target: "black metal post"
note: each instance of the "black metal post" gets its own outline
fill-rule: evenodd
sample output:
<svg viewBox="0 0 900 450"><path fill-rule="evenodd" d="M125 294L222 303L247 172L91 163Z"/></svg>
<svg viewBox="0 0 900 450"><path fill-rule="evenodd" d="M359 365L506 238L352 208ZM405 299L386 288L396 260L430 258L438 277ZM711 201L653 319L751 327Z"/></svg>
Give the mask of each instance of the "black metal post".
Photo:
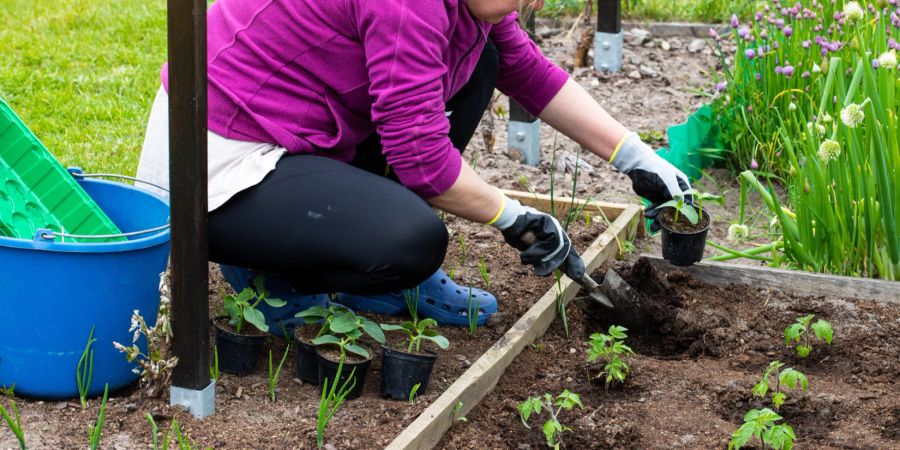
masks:
<svg viewBox="0 0 900 450"><path fill-rule="evenodd" d="M597 31L599 32L615 34L621 32L621 15L622 11L621 4L621 0L597 0Z"/></svg>
<svg viewBox="0 0 900 450"><path fill-rule="evenodd" d="M168 51L171 227L172 303L173 352L180 360L173 373L173 386L200 391L209 385L208 280L207 191L207 91L206 0L168 0Z"/></svg>
<svg viewBox="0 0 900 450"><path fill-rule="evenodd" d="M594 68L599 71L606 72L618 72L622 65L623 37L621 24L622 8L621 0L597 0L597 25L594 42Z"/></svg>

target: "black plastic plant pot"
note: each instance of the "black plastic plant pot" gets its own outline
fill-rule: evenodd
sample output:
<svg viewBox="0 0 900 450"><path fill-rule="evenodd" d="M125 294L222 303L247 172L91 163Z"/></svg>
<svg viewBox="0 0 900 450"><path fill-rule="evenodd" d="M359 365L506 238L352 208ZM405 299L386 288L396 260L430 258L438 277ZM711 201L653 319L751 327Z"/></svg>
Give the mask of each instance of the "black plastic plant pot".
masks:
<svg viewBox="0 0 900 450"><path fill-rule="evenodd" d="M345 360L341 373L338 388L342 387L347 380L350 379L351 372L355 369L353 376L355 383L346 399L355 399L360 397L362 393L368 371L372 361L371 355L370 358L360 361L351 360L351 357ZM318 377L319 385L323 385L325 379L329 379L329 388L335 378L340 361L331 359L331 357L323 355L321 347L317 347L317 354L319 365Z"/></svg>
<svg viewBox="0 0 900 450"><path fill-rule="evenodd" d="M214 339L218 354L219 368L221 372L238 375L246 375L252 372L261 353L266 340L266 334L239 334L227 329L220 319L214 322L215 328Z"/></svg>
<svg viewBox="0 0 900 450"><path fill-rule="evenodd" d="M319 385L319 361L317 357L315 346L295 334L294 339L296 351L296 373L298 378L304 382L308 383L315 386Z"/></svg>
<svg viewBox="0 0 900 450"><path fill-rule="evenodd" d="M661 227L662 255L664 259L677 266L689 266L702 260L706 243L707 235L711 221L708 213L704 210L703 215L698 225L698 229L691 231L681 231L674 229L671 218L672 214L668 211L661 211L659 221Z"/></svg>
<svg viewBox="0 0 900 450"><path fill-rule="evenodd" d="M408 399L413 388L418 384L416 395L421 395L426 391L437 356L431 352L424 354L410 353L382 346L383 353L380 390L383 396L398 400L404 400Z"/></svg>

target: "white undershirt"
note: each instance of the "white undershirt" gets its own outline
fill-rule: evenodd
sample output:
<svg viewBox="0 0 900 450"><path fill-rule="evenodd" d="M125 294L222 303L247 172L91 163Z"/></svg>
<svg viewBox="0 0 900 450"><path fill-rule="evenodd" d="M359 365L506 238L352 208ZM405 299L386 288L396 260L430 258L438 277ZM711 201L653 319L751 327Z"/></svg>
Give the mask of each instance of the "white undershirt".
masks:
<svg viewBox="0 0 900 450"><path fill-rule="evenodd" d="M210 131L208 135L208 211L212 211L221 206L237 193L261 182L266 175L274 169L279 159L287 152L285 148L271 144L238 141L225 138ZM158 92L151 110L136 177L169 189L169 136L168 97L166 91L161 87ZM151 186L139 185L144 188L168 198L168 192L162 191Z"/></svg>

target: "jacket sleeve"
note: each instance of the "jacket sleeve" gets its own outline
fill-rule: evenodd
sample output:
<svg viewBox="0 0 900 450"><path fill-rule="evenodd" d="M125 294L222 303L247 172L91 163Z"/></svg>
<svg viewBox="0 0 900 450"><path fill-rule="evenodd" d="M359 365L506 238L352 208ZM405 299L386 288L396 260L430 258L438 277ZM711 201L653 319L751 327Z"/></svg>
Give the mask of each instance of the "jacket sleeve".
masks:
<svg viewBox="0 0 900 450"><path fill-rule="evenodd" d="M568 74L545 57L517 22L517 12L509 15L491 29L490 36L498 50L500 61L499 77L497 86L500 91L514 99L534 116L538 116L552 99L560 90L568 78Z"/></svg>
<svg viewBox="0 0 900 450"><path fill-rule="evenodd" d="M444 112L442 78L448 70L442 58L448 46L449 21L444 2L440 0L381 0L358 2L356 23L365 52L370 82L369 94L373 102L371 110L372 119L381 138L385 158L402 183L424 199L440 195L452 186L458 178L462 162L460 152L454 149L449 138L449 121Z"/></svg>

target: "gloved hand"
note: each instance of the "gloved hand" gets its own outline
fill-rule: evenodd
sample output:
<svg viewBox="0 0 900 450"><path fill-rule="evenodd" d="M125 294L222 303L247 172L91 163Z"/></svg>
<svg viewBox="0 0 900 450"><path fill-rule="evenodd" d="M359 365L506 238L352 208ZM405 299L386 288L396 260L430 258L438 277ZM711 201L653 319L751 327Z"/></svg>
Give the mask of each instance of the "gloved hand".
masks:
<svg viewBox="0 0 900 450"><path fill-rule="evenodd" d="M504 202L503 209L495 220L489 223L501 230L505 240L508 244L519 250L522 263L534 266L534 273L539 276L546 276L551 274L555 269L560 268L567 274L576 273L580 270L582 276L584 271L584 264L580 257L573 247L569 238L557 220L550 215L530 207L524 206L519 202L504 196Z"/></svg>
<svg viewBox="0 0 900 450"><path fill-rule="evenodd" d="M659 156L633 132L625 137L609 162L631 179L634 192L651 202L650 206L645 210L645 216L652 221L650 227L653 232L658 231L660 227L656 220L659 213L657 206L677 196L683 196L685 191L691 189L688 177L681 171ZM691 204L692 200L689 195L685 200Z"/></svg>

